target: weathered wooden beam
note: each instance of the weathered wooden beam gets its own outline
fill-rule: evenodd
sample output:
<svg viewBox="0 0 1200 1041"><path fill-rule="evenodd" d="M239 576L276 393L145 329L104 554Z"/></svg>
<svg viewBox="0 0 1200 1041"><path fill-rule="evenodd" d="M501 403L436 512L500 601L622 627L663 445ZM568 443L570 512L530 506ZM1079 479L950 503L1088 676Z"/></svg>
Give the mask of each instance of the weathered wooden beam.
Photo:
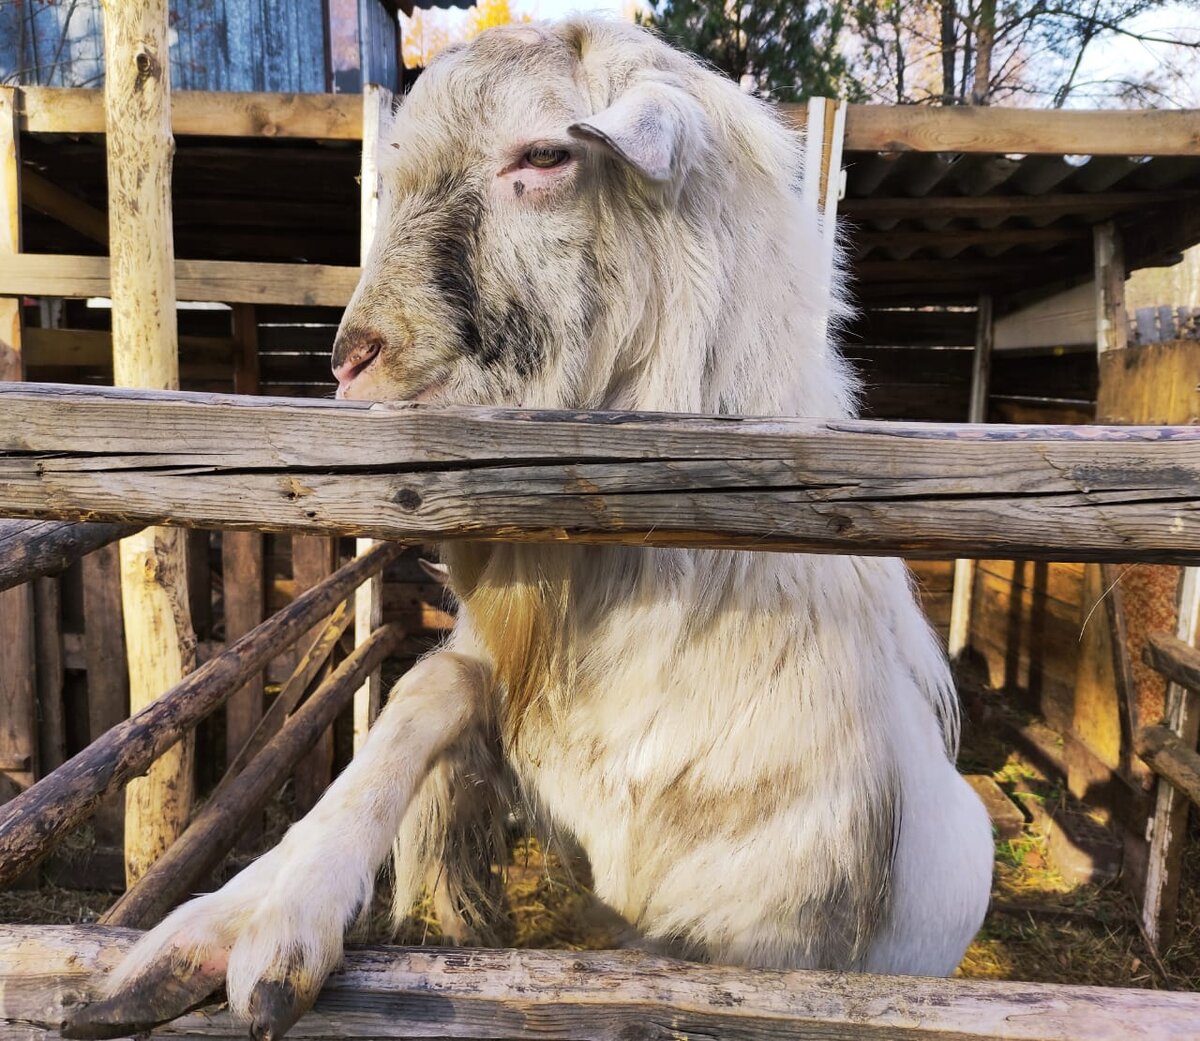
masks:
<svg viewBox="0 0 1200 1041"><path fill-rule="evenodd" d="M359 277L359 268L311 264L254 263L230 261L175 260L176 299L181 300L344 307L349 301ZM109 259L104 257L23 253L14 257L0 254L0 293L79 298L110 295Z"/></svg>
<svg viewBox="0 0 1200 1041"><path fill-rule="evenodd" d="M1149 633L1143 652L1143 661L1171 681L1200 695L1200 651L1170 633Z"/></svg>
<svg viewBox="0 0 1200 1041"><path fill-rule="evenodd" d="M142 710L111 729L53 773L0 808L0 888L8 884L46 853L68 830L90 816L104 795L138 775L229 696L237 686L327 615L367 577L384 567L403 552L398 545L381 545L345 566L319 586L305 593Z"/></svg>
<svg viewBox="0 0 1200 1041"><path fill-rule="evenodd" d="M172 107L171 129L176 136L194 136L357 140L361 133L361 96L356 94L301 94L285 93L176 91ZM31 133L102 134L105 130L102 91L43 87L26 87L19 90L18 109L21 130Z"/></svg>
<svg viewBox="0 0 1200 1041"><path fill-rule="evenodd" d="M1194 803L1200 807L1200 755L1169 728L1157 726L1143 728L1137 735L1136 746L1137 754L1158 774Z"/></svg>
<svg viewBox="0 0 1200 1041"><path fill-rule="evenodd" d="M295 767L331 727L336 716L349 705L362 678L395 651L404 633L393 625L376 630L322 684L229 785L211 797L183 835L102 918L106 924L149 928L167 914L226 855L253 814L258 814Z"/></svg>
<svg viewBox="0 0 1200 1041"><path fill-rule="evenodd" d="M351 947L343 968L328 979L314 1008L288 1031L291 1039L430 1038L607 1041L637 1037L717 1037L731 1041L921 1041L922 1037L967 1041L1175 1041L1193 1039L1200 1014L1200 994L982 980L943 979L738 968L682 962L629 951L605 952ZM117 962L140 934L111 926L0 926L0 1026L31 1040L55 1038L64 1017ZM155 1031L155 1037L243 1038L246 1029L221 1008L197 1011Z"/></svg>
<svg viewBox="0 0 1200 1041"><path fill-rule="evenodd" d="M77 560L101 547L140 530L136 525L101 523L76 523L53 521L0 521L0 591L38 577L59 574Z"/></svg>
<svg viewBox="0 0 1200 1041"><path fill-rule="evenodd" d="M114 385L177 391L179 379L171 189L174 141L171 131L167 0L144 0L140 3L106 2L104 22L106 143ZM175 528L144 528L120 542L123 604L129 669L131 713L146 706L195 668L195 645L186 590L186 535ZM193 793L194 734L189 731L126 788L125 847L127 880L136 881L182 832L190 816Z"/></svg>
<svg viewBox="0 0 1200 1041"><path fill-rule="evenodd" d="M114 520L375 537L423 542L456 539L721 547L908 556L1187 562L1200 560L1200 427L1031 427L565 412L236 397L25 384L0 387L0 515Z"/></svg>

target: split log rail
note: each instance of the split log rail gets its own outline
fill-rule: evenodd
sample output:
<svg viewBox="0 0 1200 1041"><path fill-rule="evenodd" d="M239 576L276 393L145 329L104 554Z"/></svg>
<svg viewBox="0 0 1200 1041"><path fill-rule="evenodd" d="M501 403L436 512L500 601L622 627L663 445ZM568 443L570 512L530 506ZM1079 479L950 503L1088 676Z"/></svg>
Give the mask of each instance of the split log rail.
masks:
<svg viewBox="0 0 1200 1041"><path fill-rule="evenodd" d="M1144 661L1170 682L1182 688L1184 698L1191 703L1190 710L1180 713L1185 721L1184 734L1167 725L1155 725L1142 728L1136 737L1136 751L1158 776L1200 807L1200 755L1196 751L1197 731L1200 727L1200 651L1170 634L1153 632L1148 638L1143 654Z"/></svg>

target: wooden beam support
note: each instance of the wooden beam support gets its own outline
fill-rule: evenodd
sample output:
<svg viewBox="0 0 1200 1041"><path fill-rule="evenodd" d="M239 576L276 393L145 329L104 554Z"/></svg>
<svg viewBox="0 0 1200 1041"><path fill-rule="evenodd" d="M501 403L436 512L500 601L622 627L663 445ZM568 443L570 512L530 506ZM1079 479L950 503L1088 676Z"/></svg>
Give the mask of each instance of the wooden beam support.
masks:
<svg viewBox="0 0 1200 1041"><path fill-rule="evenodd" d="M1031 427L565 412L219 396L25 384L0 386L0 516L106 520L361 536L422 542L456 539L724 547L911 556L1183 562L1200 561L1200 427Z"/></svg>
<svg viewBox="0 0 1200 1041"><path fill-rule="evenodd" d="M850 105L846 122L846 151L867 151L988 154L1103 155L1128 156L1159 155L1200 155L1200 112L1184 110L1059 110L1055 111L967 106L950 107L869 105Z"/></svg>
<svg viewBox="0 0 1200 1041"><path fill-rule="evenodd" d="M167 0L148 0L135 4L110 0L104 5L106 142L111 273L113 363L115 386L178 389L179 380L171 205L171 182L174 142L171 131ZM186 534L174 528L148 528L122 541L120 548L123 604L129 669L131 713L150 704L195 667L195 648L186 589ZM181 833L190 815L193 791L194 736L190 731L126 789L125 848L127 881L135 882Z"/></svg>
<svg viewBox="0 0 1200 1041"><path fill-rule="evenodd" d="M972 356L972 369L967 419L969 423L978 424L986 423L992 356L994 341L994 314L992 297L986 294L980 297L977 312L976 342ZM971 608L974 586L975 565L973 559L960 558L955 561L952 589L951 611L948 636L948 653L952 659L957 659L970 642Z"/></svg>
<svg viewBox="0 0 1200 1041"><path fill-rule="evenodd" d="M63 837L93 812L103 796L138 776L220 704L250 675L297 640L348 597L363 580L400 556L403 547L383 544L365 556L352 561L319 586L307 592L209 662L184 678L176 687L107 732L57 770L0 809L0 889L21 875Z"/></svg>
<svg viewBox="0 0 1200 1041"><path fill-rule="evenodd" d="M178 91L172 96L171 129L176 136L244 137L269 139L294 138L325 140L358 140L361 134L361 96L352 94L240 93L234 92ZM19 91L19 117L21 130L30 133L74 134L103 134L106 130L102 91L27 86Z"/></svg>
<svg viewBox="0 0 1200 1041"><path fill-rule="evenodd" d="M1125 301L1125 288L1126 272L1121 234L1112 222L1097 225L1093 228L1096 299L1097 349L1100 354L1113 350L1120 350L1128 347L1128 323Z"/></svg>
<svg viewBox="0 0 1200 1041"><path fill-rule="evenodd" d="M182 836L133 888L127 891L103 917L105 924L146 927L156 924L216 866L238 838L247 822L257 815L295 767L331 729L335 717L351 704L354 691L365 675L396 650L404 632L393 625L377 630L330 675L234 780L209 800Z"/></svg>
<svg viewBox="0 0 1200 1041"><path fill-rule="evenodd" d="M1143 661L1171 681L1200 695L1200 650L1170 634L1164 633L1150 633L1143 651Z"/></svg>
<svg viewBox="0 0 1200 1041"><path fill-rule="evenodd" d="M58 575L76 561L99 548L136 532L138 526L103 523L74 523L55 521L0 521L0 592L40 576Z"/></svg>
<svg viewBox="0 0 1200 1041"><path fill-rule="evenodd" d="M345 307L359 279L359 268L309 264L252 263L227 261L176 260L174 264L177 300ZM0 256L0 293L77 298L111 296L109 258L99 257L24 253L18 257Z"/></svg>
<svg viewBox="0 0 1200 1041"><path fill-rule="evenodd" d="M107 247L109 239L107 214L76 197L33 170L25 169L22 174L21 203L69 227L95 242Z"/></svg>
<svg viewBox="0 0 1200 1041"><path fill-rule="evenodd" d="M1175 190L1090 193L1059 193L1036 196L995 195L974 197L950 196L846 198L838 208L841 215L862 219L890 219L1021 217L1110 214L1193 202L1200 194L1195 190Z"/></svg>
<svg viewBox="0 0 1200 1041"><path fill-rule="evenodd" d="M24 788L33 782L37 769L37 710L34 589L28 584L0 592L0 761L25 764L21 768L7 767L0 770L15 787ZM20 216L20 164L15 88L0 86L0 263L18 258L22 247ZM0 381L21 381L25 375L20 298L0 298ZM10 785L0 785L0 801Z"/></svg>
<svg viewBox="0 0 1200 1041"><path fill-rule="evenodd" d="M717 1037L730 1041L761 1041L765 1038L820 1041L918 1041L922 1038L970 1041L1180 1041L1193 1037L1200 1014L1200 995L1195 993L983 980L935 979L797 970L783 971L696 964L629 951L607 952L366 947L350 947L344 965L326 981L314 1008L288 1030L292 1038L386 1039L443 1037L537 1041L552 1037L605 1041L626 1037ZM0 930L0 1028L10 1024L20 1037L53 1039L67 1013L120 961L141 933L112 927L1 925ZM155 1031L155 1037L244 1038L246 1028L220 1006L195 1012Z"/></svg>

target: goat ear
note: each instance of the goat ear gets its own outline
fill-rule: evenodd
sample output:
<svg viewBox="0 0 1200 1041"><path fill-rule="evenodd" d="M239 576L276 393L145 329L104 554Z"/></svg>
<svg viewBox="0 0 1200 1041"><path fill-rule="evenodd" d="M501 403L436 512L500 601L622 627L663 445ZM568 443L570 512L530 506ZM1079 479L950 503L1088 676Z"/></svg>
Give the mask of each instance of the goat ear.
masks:
<svg viewBox="0 0 1200 1041"><path fill-rule="evenodd" d="M643 80L623 94L607 108L570 126L569 133L574 137L598 142L649 179L660 182L670 181L684 174L706 137L707 119L700 105L685 91L663 81Z"/></svg>

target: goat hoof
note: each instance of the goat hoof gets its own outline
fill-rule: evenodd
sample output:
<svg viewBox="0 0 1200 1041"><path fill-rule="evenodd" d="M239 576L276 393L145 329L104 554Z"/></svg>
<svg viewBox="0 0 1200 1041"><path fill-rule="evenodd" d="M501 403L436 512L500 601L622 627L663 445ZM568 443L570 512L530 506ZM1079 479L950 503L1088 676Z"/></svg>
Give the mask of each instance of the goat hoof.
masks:
<svg viewBox="0 0 1200 1041"><path fill-rule="evenodd" d="M84 1041L127 1037L144 1032L218 1000L225 973L204 968L190 969L180 965L172 953L168 953L134 981L114 995L85 1005L67 1018L61 1030L62 1038Z"/></svg>
<svg viewBox="0 0 1200 1041"><path fill-rule="evenodd" d="M250 1020L250 1036L257 1041L278 1041L312 1005L316 997L315 993L305 995L298 991L293 982L285 980L260 980L254 987L249 1004Z"/></svg>

